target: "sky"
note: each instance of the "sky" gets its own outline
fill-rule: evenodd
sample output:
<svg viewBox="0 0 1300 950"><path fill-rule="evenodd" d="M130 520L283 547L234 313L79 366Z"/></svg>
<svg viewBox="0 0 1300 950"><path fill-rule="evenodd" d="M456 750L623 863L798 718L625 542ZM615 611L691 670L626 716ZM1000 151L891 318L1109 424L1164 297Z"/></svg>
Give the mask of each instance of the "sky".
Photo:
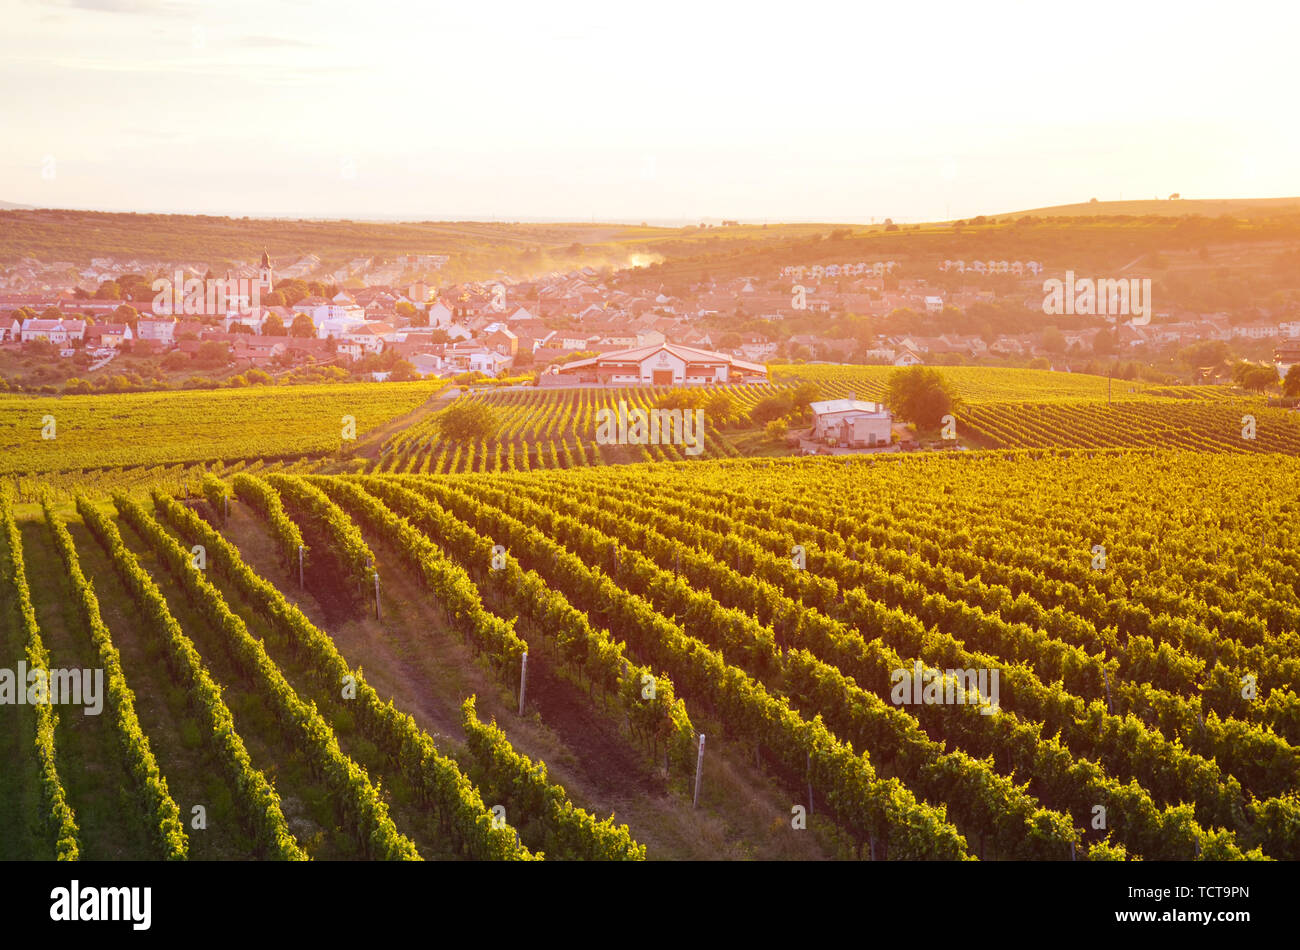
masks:
<svg viewBox="0 0 1300 950"><path fill-rule="evenodd" d="M273 216L435 219L652 221L716 219L847 222L940 220L1087 200L1300 196L1300 122L1296 122L1298 4L1245 0L1224 4L991 0L985 3L668 0L636 5L598 0L415 2L330 0L0 0L0 200L46 207Z"/></svg>

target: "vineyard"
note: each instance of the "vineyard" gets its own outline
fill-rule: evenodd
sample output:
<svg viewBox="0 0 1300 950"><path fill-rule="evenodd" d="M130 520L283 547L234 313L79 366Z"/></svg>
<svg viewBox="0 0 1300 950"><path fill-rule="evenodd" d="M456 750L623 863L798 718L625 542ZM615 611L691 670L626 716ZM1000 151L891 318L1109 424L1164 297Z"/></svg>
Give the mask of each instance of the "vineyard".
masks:
<svg viewBox="0 0 1300 950"><path fill-rule="evenodd" d="M705 461L441 475L406 470L333 476L269 465L204 470L186 483L34 504L7 492L0 504L5 666L105 670L103 715L71 706L7 707L6 753L18 764L0 783L0 813L9 819L0 857L114 859L634 860L690 857L887 860L1288 860L1300 858L1300 466L1282 423L1261 416L1262 453L1104 448L1084 426L1071 428L1086 451ZM581 426L540 429L526 393L495 393L523 442L570 438ZM571 419L596 405L577 392L558 394ZM1148 401L1115 408L1148 419ZM916 672L915 696L898 685Z"/></svg>
<svg viewBox="0 0 1300 950"><path fill-rule="evenodd" d="M1239 452L1277 452L1300 456L1300 420L1296 413L1268 407L1258 400L1222 399L1182 403L1170 400L1145 399L1119 402L1112 406L1096 403L1030 403L974 404L961 408L956 415L960 432L983 446L998 448L1179 448L1208 451Z"/></svg>
<svg viewBox="0 0 1300 950"><path fill-rule="evenodd" d="M305 456L320 457L346 448L348 441L423 405L443 387L442 381L353 385L314 385L223 390L48 397L0 394L0 475L80 474L88 470L168 466L226 461L295 460Z"/></svg>
<svg viewBox="0 0 1300 950"><path fill-rule="evenodd" d="M475 394L466 398L483 401L495 411L499 425L495 436L472 443L457 443L440 437L438 413L432 413L385 441L381 455L368 467L371 472L438 474L471 472L522 471L648 461L681 461L690 458L683 445L604 445L597 443L597 411L616 410L621 400L629 410L651 410L670 390L666 387L640 387L619 389L521 390ZM741 454L718 426L727 423L706 413L702 452L693 458L731 458ZM777 392L777 386L723 386L714 391L727 394L737 414L753 406L760 398Z"/></svg>
<svg viewBox="0 0 1300 950"><path fill-rule="evenodd" d="M462 399L491 407L497 424L494 435L474 441L444 439L439 427L445 409L429 413L385 440L378 455L356 462L351 471L375 474L449 474L521 472L639 462L680 462L784 454L793 450L764 436L747 416L762 401L811 382L823 398L886 399L889 367L776 366L772 383L712 387L704 398L720 398L724 412L703 408L702 452L692 455L680 444L619 445L598 443L598 413L624 404L628 411L659 408L673 392L665 387L549 390L529 389L466 394ZM956 367L942 370L958 400L958 437L977 448L1094 448L1161 447L1238 452L1300 452L1300 418L1219 387L1154 387L1115 381L1114 405L1106 405L1106 378L1039 371ZM1242 436L1247 414L1257 422L1251 438Z"/></svg>
<svg viewBox="0 0 1300 950"><path fill-rule="evenodd" d="M945 366L940 370L956 397L964 404L1074 402L1115 400L1122 401L1161 397L1198 402L1220 400L1230 396L1230 390L1221 386L1168 386L1085 374L999 367ZM808 364L769 367L773 384L788 386L807 381L816 384L826 398L848 398L852 394L861 399L882 400L887 392L889 375L896 369L890 366L828 365Z"/></svg>

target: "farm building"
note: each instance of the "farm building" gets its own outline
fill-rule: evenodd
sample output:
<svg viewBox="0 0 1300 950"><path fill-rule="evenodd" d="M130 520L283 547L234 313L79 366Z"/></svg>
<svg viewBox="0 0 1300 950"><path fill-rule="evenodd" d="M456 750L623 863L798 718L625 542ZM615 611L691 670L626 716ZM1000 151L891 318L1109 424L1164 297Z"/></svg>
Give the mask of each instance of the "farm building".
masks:
<svg viewBox="0 0 1300 950"><path fill-rule="evenodd" d="M814 416L813 439L848 447L868 447L891 444L892 415L883 404L850 399L838 399L811 403L810 408Z"/></svg>
<svg viewBox="0 0 1300 950"><path fill-rule="evenodd" d="M643 347L611 351L598 356L561 365L553 375L559 379L546 381L553 385L569 383L598 383L604 385L699 385L756 382L767 382L767 367L722 353L664 342Z"/></svg>

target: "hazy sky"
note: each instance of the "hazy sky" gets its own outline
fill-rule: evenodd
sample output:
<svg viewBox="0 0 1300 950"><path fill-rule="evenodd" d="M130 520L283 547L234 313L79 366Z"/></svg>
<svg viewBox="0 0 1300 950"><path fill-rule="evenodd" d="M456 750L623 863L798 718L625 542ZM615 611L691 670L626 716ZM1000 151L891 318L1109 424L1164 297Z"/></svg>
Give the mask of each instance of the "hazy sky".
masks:
<svg viewBox="0 0 1300 950"><path fill-rule="evenodd" d="M704 217L836 221L937 219L1100 198L1300 196L1300 69L1295 62L1300 6L1282 2L1187 3L925 2L662 0L638 5L599 0L420 2L367 0L0 0L0 200L43 206L245 214L631 220Z"/></svg>

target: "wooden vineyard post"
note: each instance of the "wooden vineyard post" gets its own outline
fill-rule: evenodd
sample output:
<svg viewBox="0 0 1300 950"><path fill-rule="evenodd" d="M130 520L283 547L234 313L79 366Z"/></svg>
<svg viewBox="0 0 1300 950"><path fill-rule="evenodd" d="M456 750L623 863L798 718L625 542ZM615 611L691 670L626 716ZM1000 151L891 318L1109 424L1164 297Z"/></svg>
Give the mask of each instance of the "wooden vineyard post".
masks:
<svg viewBox="0 0 1300 950"><path fill-rule="evenodd" d="M300 589L305 589L304 568L304 545L300 544L298 547L298 569L300 585Z"/></svg>
<svg viewBox="0 0 1300 950"><path fill-rule="evenodd" d="M377 620L382 620L380 601L380 586L378 573L376 570L373 575L374 585L376 616Z"/></svg>
<svg viewBox="0 0 1300 950"><path fill-rule="evenodd" d="M1103 665L1103 676L1106 692L1108 713L1113 714L1113 711L1110 688L1107 673Z"/></svg>
<svg viewBox="0 0 1300 950"><path fill-rule="evenodd" d="M229 494L223 495L224 511L224 516L223 523L228 524L230 511L229 500Z"/></svg>
<svg viewBox="0 0 1300 950"><path fill-rule="evenodd" d="M528 658L528 654L525 650L522 657L519 697L519 716L523 717L525 708L526 694L526 689Z"/></svg>
<svg viewBox="0 0 1300 950"><path fill-rule="evenodd" d="M704 758L705 735L701 733L699 737L697 760L697 765L694 788L693 807L697 808L701 789L702 779L702 773Z"/></svg>
<svg viewBox="0 0 1300 950"><path fill-rule="evenodd" d="M806 774L808 790L808 813L810 817L813 813L813 788L811 778L811 754L807 753Z"/></svg>

